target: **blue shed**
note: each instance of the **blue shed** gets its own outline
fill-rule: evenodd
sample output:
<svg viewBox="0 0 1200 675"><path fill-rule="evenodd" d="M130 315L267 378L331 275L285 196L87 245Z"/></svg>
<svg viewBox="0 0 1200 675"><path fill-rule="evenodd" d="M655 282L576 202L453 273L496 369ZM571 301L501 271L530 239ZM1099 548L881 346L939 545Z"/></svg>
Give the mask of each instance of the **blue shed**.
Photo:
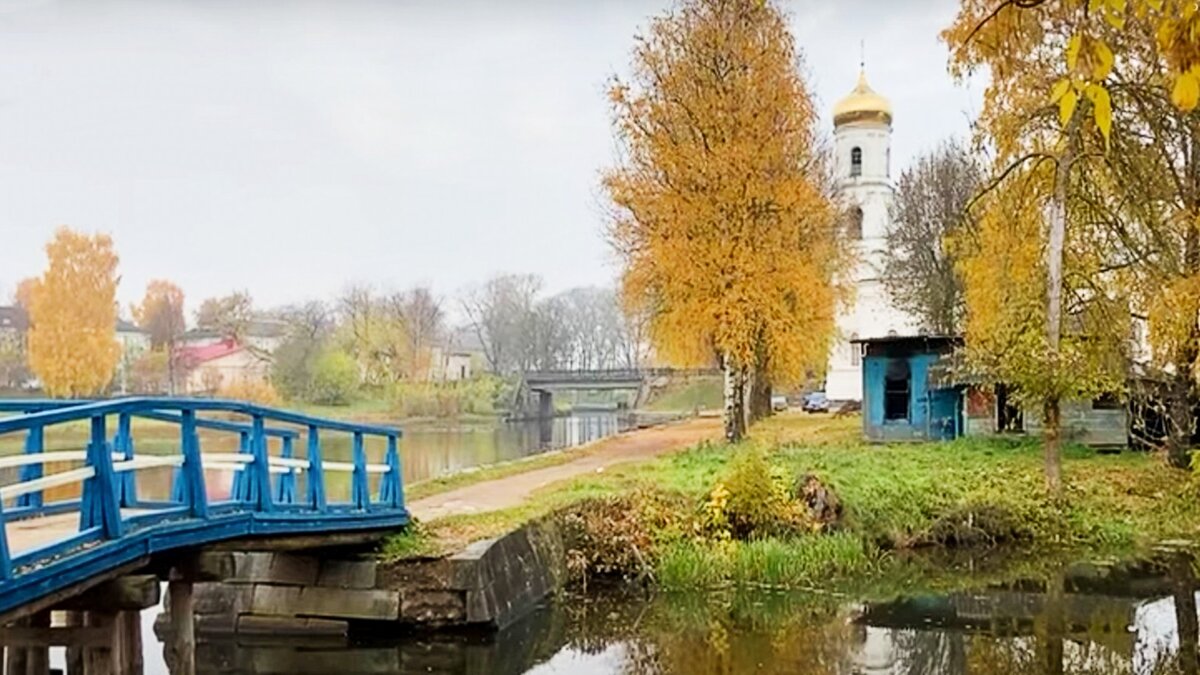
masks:
<svg viewBox="0 0 1200 675"><path fill-rule="evenodd" d="M963 386L954 384L947 375L950 356L962 340L954 336L889 336L852 341L861 349L863 386L862 412L864 435L870 441L938 440L955 438L962 434Z"/></svg>

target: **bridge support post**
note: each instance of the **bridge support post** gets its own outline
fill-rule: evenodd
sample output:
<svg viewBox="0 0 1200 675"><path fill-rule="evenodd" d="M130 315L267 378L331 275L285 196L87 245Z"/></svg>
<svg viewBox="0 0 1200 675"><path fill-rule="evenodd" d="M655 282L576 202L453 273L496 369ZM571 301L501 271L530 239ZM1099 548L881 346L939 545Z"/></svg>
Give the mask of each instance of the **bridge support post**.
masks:
<svg viewBox="0 0 1200 675"><path fill-rule="evenodd" d="M48 646L29 645L20 647L12 646L8 647L7 660L4 672L8 675L47 675L49 671ZM42 629L49 628L51 624L51 615L49 610L44 610L17 622L20 627L32 629Z"/></svg>
<svg viewBox="0 0 1200 675"><path fill-rule="evenodd" d="M119 539L123 529L120 512L118 493L119 487L113 467L111 446L106 436L105 417L101 415L91 417L91 439L87 449L88 463L95 471L95 475L84 482L81 504L81 530L99 526L105 539Z"/></svg>
<svg viewBox="0 0 1200 675"><path fill-rule="evenodd" d="M537 391L539 403L538 414L539 418L544 419L548 419L554 416L553 397L551 391Z"/></svg>
<svg viewBox="0 0 1200 675"><path fill-rule="evenodd" d="M43 428L39 426L31 428L27 431L24 448L25 454L38 454L43 452L44 438ZM43 477L43 466L40 462L21 466L20 477L21 482L34 480ZM17 497L17 506L40 508L43 504L43 494L40 490Z"/></svg>
<svg viewBox="0 0 1200 675"><path fill-rule="evenodd" d="M366 457L363 434L357 432L353 434L352 447L353 469L351 477L351 485L352 491L351 500L356 510L368 510L370 503L370 499L366 466Z"/></svg>
<svg viewBox="0 0 1200 675"><path fill-rule="evenodd" d="M172 675L195 675L195 647L193 583L189 580L173 579L168 583L168 598L171 629L169 650Z"/></svg>
<svg viewBox="0 0 1200 675"><path fill-rule="evenodd" d="M307 458L309 462L309 474L307 478L308 488L308 504L319 513L323 513L327 510L323 466L323 462L319 431L316 426L310 425L307 431L307 441L308 445Z"/></svg>
<svg viewBox="0 0 1200 675"><path fill-rule="evenodd" d="M134 459L134 448L131 430L131 418L129 414L120 414L118 418L118 429L113 440L114 450L121 453L122 458L127 461ZM136 475L134 471L126 471L119 476L120 492L120 507L133 507L137 504L136 487Z"/></svg>

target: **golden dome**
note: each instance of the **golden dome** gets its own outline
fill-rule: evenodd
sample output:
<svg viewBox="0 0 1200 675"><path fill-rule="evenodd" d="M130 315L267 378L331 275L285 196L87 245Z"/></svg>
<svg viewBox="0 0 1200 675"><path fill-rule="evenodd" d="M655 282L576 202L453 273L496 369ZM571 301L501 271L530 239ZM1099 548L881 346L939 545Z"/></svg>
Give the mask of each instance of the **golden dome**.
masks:
<svg viewBox="0 0 1200 675"><path fill-rule="evenodd" d="M890 125L892 118L892 109L889 101L870 88L865 76L865 71L860 70L857 84L851 93L836 104L833 110L835 127L843 124L862 121L871 122L879 122Z"/></svg>

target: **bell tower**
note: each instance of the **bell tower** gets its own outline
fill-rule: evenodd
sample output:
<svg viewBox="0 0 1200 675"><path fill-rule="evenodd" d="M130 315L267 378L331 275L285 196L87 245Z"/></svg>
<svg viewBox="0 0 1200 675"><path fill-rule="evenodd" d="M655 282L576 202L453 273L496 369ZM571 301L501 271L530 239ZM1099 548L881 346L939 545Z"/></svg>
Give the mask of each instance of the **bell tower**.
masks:
<svg viewBox="0 0 1200 675"><path fill-rule="evenodd" d="M892 108L890 102L870 88L863 68L854 89L834 106L834 170L840 199L851 215L844 236L850 239L858 258L854 272L855 296L851 305L843 308L837 318L837 334L826 373L826 395L832 401L862 400L862 379L860 349L851 340L911 334L916 330L910 317L893 307L882 281L883 255L890 223L894 190L891 177Z"/></svg>

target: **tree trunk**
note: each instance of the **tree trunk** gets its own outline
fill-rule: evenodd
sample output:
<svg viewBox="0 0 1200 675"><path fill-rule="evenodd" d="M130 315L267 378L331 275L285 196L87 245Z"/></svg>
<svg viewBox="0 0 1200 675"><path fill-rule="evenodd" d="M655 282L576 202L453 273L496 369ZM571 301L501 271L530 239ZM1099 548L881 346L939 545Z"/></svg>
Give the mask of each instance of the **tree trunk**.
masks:
<svg viewBox="0 0 1200 675"><path fill-rule="evenodd" d="M725 356L722 360L722 364L724 376L724 430L726 442L735 443L740 442L745 434L746 407L745 402L745 369L733 363L729 357Z"/></svg>
<svg viewBox="0 0 1200 675"><path fill-rule="evenodd" d="M1044 404L1043 415L1044 445L1044 468L1047 491L1056 498L1061 496L1061 419L1060 402L1057 397L1047 398Z"/></svg>
<svg viewBox="0 0 1200 675"><path fill-rule="evenodd" d="M755 368L752 374L750 386L750 421L753 422L771 416L773 412L771 401L772 395L772 389L770 380L765 368L760 366Z"/></svg>
<svg viewBox="0 0 1200 675"><path fill-rule="evenodd" d="M1192 322L1189 334L1175 360L1175 370L1168 389L1169 394L1167 422L1167 451L1169 463L1178 468L1189 468L1191 441L1196 421L1193 412L1194 371L1200 352L1196 346L1200 339L1200 326ZM1184 244L1184 260L1185 274L1192 277L1200 272L1200 204L1194 199L1189 209ZM1192 187L1195 198L1200 197L1200 154L1200 139L1194 139L1192 150Z"/></svg>
<svg viewBox="0 0 1200 675"><path fill-rule="evenodd" d="M1190 369L1184 370L1187 357L1182 360L1181 366L1172 376L1167 389L1168 394L1166 422L1167 432L1166 444L1169 463L1176 468L1187 469L1190 465L1190 449L1192 433L1194 428L1194 417L1192 407L1192 390Z"/></svg>
<svg viewBox="0 0 1200 675"><path fill-rule="evenodd" d="M1072 138L1077 127L1079 114L1077 111L1068 125L1066 146L1057 164L1053 198L1049 206L1048 221L1049 226L1047 252L1047 318L1046 335L1049 367L1053 376L1052 380L1055 391L1059 391L1057 380L1063 376L1059 359L1062 317L1063 260L1067 214L1067 186L1070 168L1074 158L1075 146ZM1056 497L1061 494L1060 425L1060 396L1056 393L1046 397L1043 418L1046 483L1049 492Z"/></svg>

